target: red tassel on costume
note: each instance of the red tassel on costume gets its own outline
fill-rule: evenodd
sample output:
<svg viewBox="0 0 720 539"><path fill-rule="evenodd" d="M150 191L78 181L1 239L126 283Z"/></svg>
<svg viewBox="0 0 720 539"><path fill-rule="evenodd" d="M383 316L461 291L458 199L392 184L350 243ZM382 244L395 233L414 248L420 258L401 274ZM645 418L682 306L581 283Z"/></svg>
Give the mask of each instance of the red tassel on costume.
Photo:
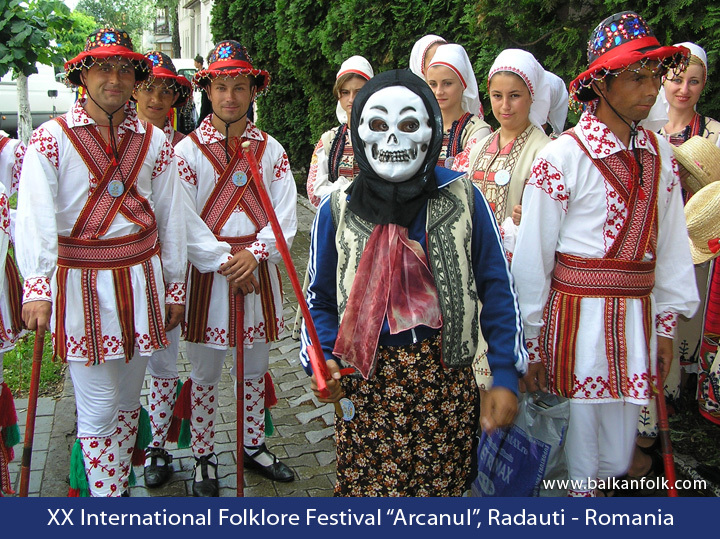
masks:
<svg viewBox="0 0 720 539"><path fill-rule="evenodd" d="M177 399L173 412L173 417L176 417L181 420L191 418L191 391L192 381L188 379L183 385L180 393Z"/></svg>
<svg viewBox="0 0 720 539"><path fill-rule="evenodd" d="M269 372L266 372L264 377L265 381L265 397L264 408L268 409L276 405L278 401L276 394L274 383L271 376Z"/></svg>
<svg viewBox="0 0 720 539"><path fill-rule="evenodd" d="M9 388L5 382L3 382L0 387L0 428L6 428L17 424L18 420L12 394Z"/></svg>
<svg viewBox="0 0 720 539"><path fill-rule="evenodd" d="M713 238L709 240L708 241L708 246L711 252L714 253L718 253L719 250L720 252L720 238Z"/></svg>
<svg viewBox="0 0 720 539"><path fill-rule="evenodd" d="M190 401L191 389L191 380L188 379L181 387L177 397L167 435L167 442L175 443L179 442L180 433L183 419L189 420L191 416L191 405Z"/></svg>
<svg viewBox="0 0 720 539"><path fill-rule="evenodd" d="M69 488L67 497L80 497L80 493L78 489L70 488Z"/></svg>

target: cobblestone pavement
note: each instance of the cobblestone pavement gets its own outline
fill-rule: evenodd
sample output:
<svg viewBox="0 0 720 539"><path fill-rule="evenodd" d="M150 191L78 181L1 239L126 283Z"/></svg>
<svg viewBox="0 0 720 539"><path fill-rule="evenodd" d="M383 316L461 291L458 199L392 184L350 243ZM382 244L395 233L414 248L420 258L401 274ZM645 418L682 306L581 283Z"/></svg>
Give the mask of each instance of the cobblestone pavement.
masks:
<svg viewBox="0 0 720 539"><path fill-rule="evenodd" d="M266 479L253 470L245 470L245 496L331 496L335 479L335 446L333 436L333 407L316 401L309 388L309 379L299 363L299 342L291 338L297 303L283 267L285 301L284 312L287 328L283 339L272 346L270 356L270 371L275 382L278 404L271 410L276 432L266 440L268 447L295 471L296 479L289 483L276 483ZM31 496L67 496L70 449L75 439L75 408L72 384L68 375L62 397L58 399L39 398L33 449L29 490ZM221 381L215 443L219 461L218 474L222 496L236 496L236 407L232 380L229 374L232 359L229 355ZM194 459L190 449L178 450L174 444L167 445L174 458L173 465L175 471L169 483L159 489L147 489L144 485L142 467L136 467L137 485L131 488L131 497L160 496L191 496ZM315 209L301 196L298 205L298 232L291 250L301 283L306 268L309 245L309 233ZM16 457L9 468L18 491L19 485L21 446L16 446ZM190 370L182 345L178 366L181 380L186 380ZM16 403L22 432L25 422L27 400L18 399ZM146 376L141 399L146 406L149 384Z"/></svg>

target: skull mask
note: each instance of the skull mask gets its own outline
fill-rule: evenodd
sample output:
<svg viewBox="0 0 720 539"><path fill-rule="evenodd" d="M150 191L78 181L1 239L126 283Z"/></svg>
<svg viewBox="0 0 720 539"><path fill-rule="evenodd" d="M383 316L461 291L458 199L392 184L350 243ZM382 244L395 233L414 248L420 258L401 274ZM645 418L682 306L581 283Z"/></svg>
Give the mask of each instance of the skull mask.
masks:
<svg viewBox="0 0 720 539"><path fill-rule="evenodd" d="M419 171L424 161L432 135L427 108L419 96L404 86L390 86L377 91L365 103L357 130L359 136L363 142L365 155L376 174L385 180L396 183L408 180Z"/></svg>

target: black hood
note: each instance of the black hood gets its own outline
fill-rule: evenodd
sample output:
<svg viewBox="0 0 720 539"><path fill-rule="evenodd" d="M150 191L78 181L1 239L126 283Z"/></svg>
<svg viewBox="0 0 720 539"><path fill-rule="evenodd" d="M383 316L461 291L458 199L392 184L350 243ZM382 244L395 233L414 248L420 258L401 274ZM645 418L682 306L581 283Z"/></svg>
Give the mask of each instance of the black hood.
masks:
<svg viewBox="0 0 720 539"><path fill-rule="evenodd" d="M358 216L375 224L384 224L393 223L407 228L430 197L436 196L438 191L434 171L442 147L443 135L443 123L441 111L433 92L426 83L407 69L386 71L370 79L358 93L352 107L351 126L351 138L355 160L359 168L359 173L346 192L350 194L349 209ZM380 90L394 86L401 86L407 88L420 97L425 105L428 113L432 136L425 159L417 173L410 179L399 183L387 181L376 174L366 157L364 145L357 131L365 104L371 95Z"/></svg>

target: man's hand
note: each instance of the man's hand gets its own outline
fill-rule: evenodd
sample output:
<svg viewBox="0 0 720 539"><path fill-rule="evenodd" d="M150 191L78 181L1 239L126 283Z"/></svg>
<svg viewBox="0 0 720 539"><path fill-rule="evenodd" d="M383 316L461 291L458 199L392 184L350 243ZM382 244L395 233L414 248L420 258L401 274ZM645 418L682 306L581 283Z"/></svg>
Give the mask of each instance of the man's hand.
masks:
<svg viewBox="0 0 720 539"><path fill-rule="evenodd" d="M233 255L232 259L221 266L220 271L222 275L226 276L232 288L234 293L240 293L246 295L253 292L260 293L259 283L253 274L254 270L258 267L258 262L250 251L244 249Z"/></svg>
<svg viewBox="0 0 720 539"><path fill-rule="evenodd" d="M181 304L166 304L166 314L165 318L166 322L165 327L165 331L168 332L176 327L184 320L185 314L185 306Z"/></svg>
<svg viewBox="0 0 720 539"><path fill-rule="evenodd" d="M522 392L527 392L531 393L539 390L547 393L547 375L546 370L542 362L537 363L530 363L528 366L528 371L519 382L519 390Z"/></svg>
<svg viewBox="0 0 720 539"><path fill-rule="evenodd" d="M513 222L516 226L519 226L521 221L522 210L522 206L520 205L515 205L513 208L512 214L512 218Z"/></svg>
<svg viewBox="0 0 720 539"><path fill-rule="evenodd" d="M659 386L663 386L666 379L669 373L673 357L673 339L667 337L659 336L657 338L657 359L661 380L659 380Z"/></svg>
<svg viewBox="0 0 720 539"><path fill-rule="evenodd" d="M311 389L320 402L329 403L334 403L339 401L345 394L340 382L341 376L339 367L336 361L332 360L328 360L326 363L331 376L330 380L325 381L330 392L330 396L326 398L322 398L318 392L316 376L314 372L312 375L311 382Z"/></svg>
<svg viewBox="0 0 720 539"><path fill-rule="evenodd" d="M34 331L43 326L48 332L50 329L50 318L52 310L52 302L41 300L25 302L22 307L22 318L27 328Z"/></svg>
<svg viewBox="0 0 720 539"><path fill-rule="evenodd" d="M516 395L508 389L503 387L494 387L482 394L481 402L480 424L483 430L488 434L492 433L497 428L501 428L511 425L517 413L518 407L518 401Z"/></svg>

